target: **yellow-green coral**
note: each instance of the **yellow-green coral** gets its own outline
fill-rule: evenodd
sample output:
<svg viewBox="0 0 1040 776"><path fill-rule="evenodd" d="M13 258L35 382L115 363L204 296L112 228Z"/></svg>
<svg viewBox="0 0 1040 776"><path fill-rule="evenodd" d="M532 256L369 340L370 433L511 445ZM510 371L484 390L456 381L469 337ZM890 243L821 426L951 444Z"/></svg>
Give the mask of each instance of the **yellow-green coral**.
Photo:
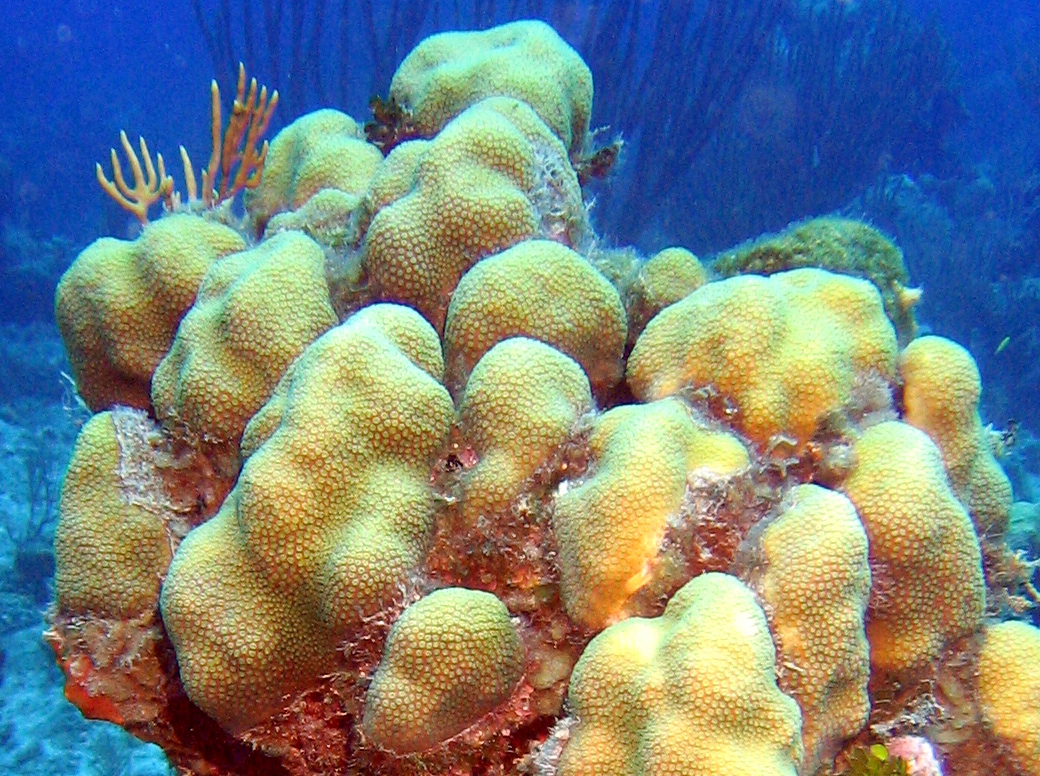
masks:
<svg viewBox="0 0 1040 776"><path fill-rule="evenodd" d="M682 504L688 475L695 471L723 477L748 466L748 452L734 436L701 428L678 400L668 399L650 404L617 407L598 417L588 444L594 467L588 477L569 483L557 498L552 525L558 541L562 599L570 617L588 627L601 628L624 616L628 599L653 578L654 566L670 518L676 517Z"/></svg>
<svg viewBox="0 0 1040 776"><path fill-rule="evenodd" d="M1038 776L1040 772L1040 630L1024 622L1010 621L991 625L986 629L979 657L977 687L984 721L994 736L1009 750L1015 762L1026 776Z"/></svg>
<svg viewBox="0 0 1040 776"><path fill-rule="evenodd" d="M469 525L481 518L490 519L503 513L520 493L522 488L549 459L556 449L570 438L580 417L592 409L593 404L588 381L578 363L544 343L524 338L510 338L495 346L476 364L460 400L459 415L463 441L472 447L477 462L463 477L463 512Z"/></svg>
<svg viewBox="0 0 1040 776"><path fill-rule="evenodd" d="M1007 492L978 419L978 374L966 353L934 337L906 344L916 300L897 249L866 225L834 219L816 221L721 255L713 269L738 276L715 281L690 252L671 248L645 261L633 248L606 249L591 229L573 161L585 152L592 89L587 67L542 23L522 23L477 34L434 37L406 59L373 129L392 150L384 161L351 118L329 110L303 117L275 138L260 187L246 195L251 250L232 228L233 212L167 215L134 242L101 241L84 253L59 290L58 311L84 395L94 408L124 401L155 412L103 412L84 427L66 480L57 543L57 606L49 632L75 704L161 743L180 770L221 774L259 770L395 775L427 773L805 776L852 764L871 734L916 715L929 688L950 713L926 732L955 771L968 733L987 758L1035 775L1035 636L1011 639L1009 626L984 624L983 563L1001 603L1021 572L1000 536ZM184 445L198 437L240 445ZM616 384L628 348L628 385ZM959 496L977 520L983 551Z"/></svg>
<svg viewBox="0 0 1040 776"><path fill-rule="evenodd" d="M450 298L464 272L479 260L528 238L545 236L574 246L583 236L586 224L580 188L560 142L529 106L513 98L495 97L480 102L457 117L424 147L420 159L406 144L392 153L386 164L391 183L377 175L372 187L386 191L374 204L382 203L365 232L362 263L375 297L413 306L441 331ZM406 161L401 165L393 158L400 153Z"/></svg>
<svg viewBox="0 0 1040 776"><path fill-rule="evenodd" d="M335 189L358 196L365 192L372 177L384 160L377 146L365 142L361 127L349 116L333 109L322 109L302 116L281 130L270 144L260 184L254 189L245 191L244 204L247 212L255 221L261 233L271 218L281 212L298 209L322 189Z"/></svg>
<svg viewBox="0 0 1040 776"><path fill-rule="evenodd" d="M868 279L877 287L884 301L885 310L897 331L901 344L914 338L917 329L913 309L920 298L920 290L908 288L909 277L902 254L898 247L877 230L865 223L849 219L828 217L814 219L793 225L779 234L758 238L719 255L713 263L714 270L724 277L749 273L766 275L803 267L815 267Z"/></svg>
<svg viewBox="0 0 1040 776"><path fill-rule="evenodd" d="M383 748L401 754L426 750L457 734L508 699L523 674L524 655L522 645L504 604L491 593L450 587L432 593L406 609L391 628L381 662L367 694L362 727L367 738Z"/></svg>
<svg viewBox="0 0 1040 776"><path fill-rule="evenodd" d="M162 591L162 617L177 651L181 677L190 699L230 731L240 732L265 719L291 693L316 680L329 666L338 643L362 616L376 613L398 595L398 588L421 562L434 508L428 470L446 435L453 416L452 401L439 381L443 369L436 334L413 310L383 305L367 308L316 340L298 359L245 432L243 446L247 458L237 484L215 517L192 531L178 549Z"/></svg>
<svg viewBox="0 0 1040 776"><path fill-rule="evenodd" d="M906 423L885 422L867 429L853 447L856 465L841 487L855 506L869 537L871 565L874 575L867 632L872 668L887 672L899 672L917 668L938 657L948 644L978 629L986 603L979 545L970 518L949 488L939 451L927 435Z"/></svg>
<svg viewBox="0 0 1040 776"><path fill-rule="evenodd" d="M283 373L304 348L337 322L325 277L325 255L317 244L300 232L284 232L265 241L252 249L225 257L212 266L201 283L194 306L183 319L170 351L156 369L152 384L152 399L158 417L184 426L202 439L237 444L247 422L270 396Z"/></svg>
<svg viewBox="0 0 1040 776"><path fill-rule="evenodd" d="M864 725L871 709L867 689L869 678L869 650L863 624L871 585L867 537L851 502L841 494L813 485L799 485L788 494L779 518L767 526L761 537L761 553L765 567L757 586L769 616L772 633L780 658L782 688L799 703L803 715L804 773L814 773L832 760L845 739L853 737Z"/></svg>
<svg viewBox="0 0 1040 776"><path fill-rule="evenodd" d="M55 533L56 599L63 612L94 614L98 616L130 617L152 610L158 600L159 586L173 555L168 520L174 514L157 471L151 440L159 431L143 413L123 408L94 415L80 431L62 488L58 523Z"/></svg>
<svg viewBox="0 0 1040 776"><path fill-rule="evenodd" d="M630 332L633 340L642 332L649 320L664 308L680 300L705 284L708 280L707 271L696 256L685 248L671 247L660 251L640 265L626 296L626 304L630 319Z"/></svg>
<svg viewBox="0 0 1040 776"><path fill-rule="evenodd" d="M945 467L954 490L970 512L980 534L999 536L1007 530L1012 497L1011 484L994 456L978 411L982 381L974 360L968 351L956 343L942 337L926 336L915 340L902 352L899 362L900 375L904 383L903 400L906 421L928 433L942 453Z"/></svg>
<svg viewBox="0 0 1040 776"><path fill-rule="evenodd" d="M395 147L386 158L383 165L374 176L363 200L362 206L359 210L358 231L363 236L376 213L408 194L415 186L419 168L430 148L430 140L411 140Z"/></svg>
<svg viewBox="0 0 1040 776"><path fill-rule="evenodd" d="M423 136L434 136L453 118L486 97L497 96L513 97L530 105L573 155L581 150L588 132L593 93L592 76L584 61L549 25L539 21L518 21L482 31L442 33L425 38L404 60L395 73L390 88L390 97L408 112L411 122Z"/></svg>
<svg viewBox="0 0 1040 776"><path fill-rule="evenodd" d="M272 236L281 232L293 230L303 232L322 245L335 250L342 250L350 246L357 238L357 226L356 211L364 200L362 196L331 188L321 190L296 210L278 214L268 222L265 235Z"/></svg>
<svg viewBox="0 0 1040 776"><path fill-rule="evenodd" d="M711 573L697 577L673 596L661 618L630 618L612 626L593 639L574 668L568 698L577 723L563 751L556 776L633 776L640 773L662 776L716 776L720 774L746 774L750 776L795 776L802 757L801 718L797 704L778 689L774 675L775 653L764 614L751 592L733 576Z"/></svg>
<svg viewBox="0 0 1040 776"><path fill-rule="evenodd" d="M764 446L779 435L799 446L806 444L824 421L847 410L853 404L855 388L866 379L895 377L896 339L875 288L866 281L809 268L764 277L749 275L707 284L654 317L636 343L628 363L627 380L638 399L648 401L691 389L711 388L736 404L738 427L754 441Z"/></svg>
<svg viewBox="0 0 1040 776"><path fill-rule="evenodd" d="M592 265L567 247L548 240L528 240L480 262L464 275L453 295L448 309L444 336L445 356L449 385L463 382L481 356L495 344L511 336L525 336L548 343L577 361L597 392L606 392L620 380L627 327L625 313L616 290Z"/></svg>
<svg viewBox="0 0 1040 776"><path fill-rule="evenodd" d="M134 242L102 237L86 248L63 275L57 287L55 311L79 393L90 408L96 411L120 404L143 409L150 409L149 384L154 370L169 348L180 320L193 304L199 283L211 264L222 256L243 249L246 245L237 232L220 224L191 215L175 214L149 224Z"/></svg>

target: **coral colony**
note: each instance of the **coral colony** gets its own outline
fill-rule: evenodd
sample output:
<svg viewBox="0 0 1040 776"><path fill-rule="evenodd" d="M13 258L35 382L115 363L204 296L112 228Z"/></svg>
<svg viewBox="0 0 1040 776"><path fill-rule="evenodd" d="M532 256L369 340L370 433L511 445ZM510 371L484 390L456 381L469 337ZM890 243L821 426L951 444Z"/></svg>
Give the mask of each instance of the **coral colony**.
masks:
<svg viewBox="0 0 1040 776"><path fill-rule="evenodd" d="M100 239L83 251L59 284L55 309L80 395L95 413L80 432L61 496L55 604L47 637L66 676L66 696L89 717L111 721L162 747L181 772L199 774L803 775L824 773L1040 775L1040 631L1013 618L1035 602L1028 564L1005 546L1011 488L994 456L1000 436L979 422L980 377L970 354L951 340L916 334L913 290L897 247L858 221L818 219L727 252L711 267L679 247L648 258L603 246L590 226L581 183L616 157L588 141L593 82L584 61L542 22L518 22L481 32L435 34L404 59L368 130L335 109L303 115L257 149L278 99L241 75L227 129L213 88L213 153L198 185L185 152L186 199L181 200L160 159L122 139L134 183L127 184L114 151L112 182L98 169L103 188L146 225L137 240ZM148 224L148 209L162 201L165 214ZM241 190L244 218L230 206Z"/></svg>

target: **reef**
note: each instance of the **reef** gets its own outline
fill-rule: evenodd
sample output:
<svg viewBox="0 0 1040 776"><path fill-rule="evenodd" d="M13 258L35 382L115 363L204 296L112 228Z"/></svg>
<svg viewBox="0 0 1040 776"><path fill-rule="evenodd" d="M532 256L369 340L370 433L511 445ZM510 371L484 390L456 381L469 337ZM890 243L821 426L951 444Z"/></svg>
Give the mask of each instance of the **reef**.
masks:
<svg viewBox="0 0 1040 776"><path fill-rule="evenodd" d="M65 695L88 717L110 721L163 748L181 774L246 774L800 776L830 773L911 773L923 761L962 776L1040 776L1040 630L1017 619L1036 601L1028 562L1006 546L1012 489L995 456L1000 437L979 420L980 378L969 353L948 339L915 335L912 291L898 249L870 226L845 219L811 223L705 262L678 246L649 258L604 246L592 227L578 169L596 154L591 138L592 76L582 59L542 22L517 22L483 32L439 34L420 43L397 70L373 128L331 109L299 117L250 158L240 218L208 169L201 198L176 199L132 241L100 239L82 252L58 285L56 312L80 396L94 414L81 429L63 486L56 538L56 589L47 638L66 677ZM270 110L247 135L254 150Z"/></svg>

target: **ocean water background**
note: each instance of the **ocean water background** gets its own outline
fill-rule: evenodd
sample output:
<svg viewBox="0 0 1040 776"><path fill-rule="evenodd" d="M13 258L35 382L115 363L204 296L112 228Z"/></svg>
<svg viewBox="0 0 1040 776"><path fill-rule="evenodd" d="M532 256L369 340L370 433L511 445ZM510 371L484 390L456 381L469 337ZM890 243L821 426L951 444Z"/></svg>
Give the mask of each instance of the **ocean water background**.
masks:
<svg viewBox="0 0 1040 776"><path fill-rule="evenodd" d="M800 218L831 212L864 217L894 237L907 256L912 281L925 289L920 318L926 329L954 338L971 349L984 376L984 419L1001 429L1020 422L1016 446L1005 461L1018 501L1040 503L1040 35L1040 6L1027 0L860 0L781 3L768 35L754 51L711 50L698 62L651 58L661 43L651 22L659 18L698 20L702 0L536 4L605 78L597 82L596 125L609 125L633 141L616 174L598 192L597 225L605 237L650 251L676 243L705 256ZM454 27L451 8L459 6L465 28L484 27L510 18L509 3L445 3L420 21L390 13L423 3L300 2L297 35L287 8L278 39L247 35L243 3L178 0L144 3L73 0L38 3L8 1L0 38L0 772L23 774L156 774L169 772L161 753L105 723L87 723L61 696L61 675L40 638L54 564L49 548L61 478L82 413L77 408L52 315L53 285L81 248L100 235L133 236L138 224L99 190L93 163L105 162L122 129L162 152L179 179L178 145L184 144L200 167L208 152L210 78L218 78L228 101L232 63L243 57L260 80L283 92L273 131L308 110L328 105L364 120L370 95L381 92L412 43L430 32ZM738 85L703 128L704 110L680 128L667 121L698 83L697 67L705 73L742 72ZM656 90L641 93L624 84L625 73L654 69ZM645 23L630 35L630 15L616 25L604 15L618 7L639 12ZM1019 542L1037 556L1039 526L1021 523ZM849 40L869 54L860 69L848 67ZM230 48L219 46L222 8L229 8ZM770 0L732 0L748 14L771 6ZM260 31L264 3L253 3L253 25ZM328 9L320 29L313 24L318 7ZM374 6L371 29L360 11Z"/></svg>

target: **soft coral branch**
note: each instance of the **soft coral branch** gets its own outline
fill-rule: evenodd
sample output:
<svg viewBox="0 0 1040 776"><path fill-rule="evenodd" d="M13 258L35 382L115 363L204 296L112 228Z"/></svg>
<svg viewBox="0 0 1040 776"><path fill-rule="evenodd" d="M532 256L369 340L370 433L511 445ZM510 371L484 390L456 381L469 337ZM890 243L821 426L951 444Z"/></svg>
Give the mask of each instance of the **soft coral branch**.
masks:
<svg viewBox="0 0 1040 776"><path fill-rule="evenodd" d="M260 183L269 145L266 140L257 150L258 143L267 130L279 98L277 90L268 95L267 86L259 87L255 78L250 81L247 93L245 68L240 62L236 95L226 131L223 126L219 86L211 81L211 131L212 149L208 165L201 173L201 200L205 208L212 208L232 199L242 190L255 188ZM133 186L127 184L116 149L111 150L113 180L106 178L101 164L96 164L96 173L99 184L122 207L135 215L142 224L148 224L148 209L162 198L168 211L175 209L181 202L180 193L175 190L172 176L167 175L162 155L157 153L154 165L145 140L140 138L140 158L124 132L120 132L120 139L133 179ZM185 148L180 146L188 203L199 201L199 189L192 164Z"/></svg>
<svg viewBox="0 0 1040 776"><path fill-rule="evenodd" d="M141 158L139 159L125 132L121 130L120 141L128 161L134 182L133 188L126 182L117 152L113 147L110 152L113 171L113 181L107 178L100 163L96 164L96 176L101 187L122 207L135 215L142 224L148 224L148 209L160 199L168 199L173 194L173 181L171 176L166 175L162 154L157 154L158 176L146 143L143 137L139 139ZM142 158L144 163L142 170Z"/></svg>
<svg viewBox="0 0 1040 776"><path fill-rule="evenodd" d="M236 96L226 130L222 131L222 115L218 85L215 80L211 84L212 118L212 150L208 166L202 173L203 202L208 208L232 198L241 190L255 188L260 182L269 145L266 140L257 151L257 143L267 129L278 102L278 92L274 90L269 99L266 86L258 88L256 78L251 79L247 93L245 67L240 62ZM219 189L215 188L218 169L220 177Z"/></svg>

